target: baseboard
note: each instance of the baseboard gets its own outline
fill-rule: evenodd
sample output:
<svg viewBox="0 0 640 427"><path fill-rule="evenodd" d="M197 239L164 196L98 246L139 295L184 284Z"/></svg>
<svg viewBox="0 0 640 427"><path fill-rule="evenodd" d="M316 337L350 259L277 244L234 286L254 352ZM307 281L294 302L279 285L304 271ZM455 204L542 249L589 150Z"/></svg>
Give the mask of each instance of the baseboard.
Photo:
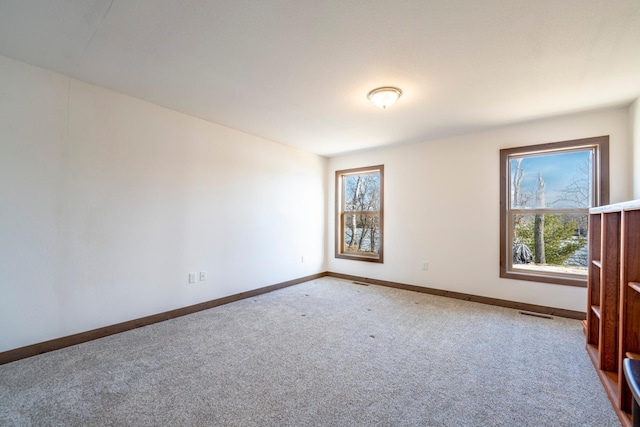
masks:
<svg viewBox="0 0 640 427"><path fill-rule="evenodd" d="M412 291L446 297L474 302L526 311L560 317L582 320L586 319L586 313L582 312L543 306L511 301L492 298L438 289L381 280L332 272L328 272L327 276L349 280L384 286Z"/></svg>
<svg viewBox="0 0 640 427"><path fill-rule="evenodd" d="M503 307L555 316L582 320L586 318L587 313L556 308L491 298L456 292L418 286L331 272L323 272L280 283L185 307L84 332L6 351L0 353L0 365L104 337L201 311L291 286L311 280L327 276L412 291Z"/></svg>
<svg viewBox="0 0 640 427"><path fill-rule="evenodd" d="M328 272L324 272L307 276L241 293L181 308L136 319L92 330L6 351L0 353L0 365L78 344L164 321L237 301L291 286L318 278L326 276Z"/></svg>

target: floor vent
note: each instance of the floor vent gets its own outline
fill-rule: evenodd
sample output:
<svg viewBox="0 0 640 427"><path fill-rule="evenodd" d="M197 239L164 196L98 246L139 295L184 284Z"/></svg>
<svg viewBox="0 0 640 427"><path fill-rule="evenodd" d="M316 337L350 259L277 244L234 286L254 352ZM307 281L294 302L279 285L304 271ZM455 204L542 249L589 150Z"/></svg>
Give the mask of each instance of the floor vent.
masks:
<svg viewBox="0 0 640 427"><path fill-rule="evenodd" d="M354 281L353 283L359 285L365 286L369 286L369 284L367 283Z"/></svg>
<svg viewBox="0 0 640 427"><path fill-rule="evenodd" d="M552 320L554 318L548 315L536 313L521 311L519 311L520 314L529 316L541 318L548 319Z"/></svg>

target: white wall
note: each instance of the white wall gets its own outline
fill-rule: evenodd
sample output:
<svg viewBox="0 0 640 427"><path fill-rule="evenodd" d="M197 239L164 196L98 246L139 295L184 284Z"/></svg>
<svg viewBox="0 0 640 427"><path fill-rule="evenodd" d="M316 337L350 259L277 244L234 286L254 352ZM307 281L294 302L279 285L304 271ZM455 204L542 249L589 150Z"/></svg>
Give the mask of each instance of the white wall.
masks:
<svg viewBox="0 0 640 427"><path fill-rule="evenodd" d="M586 311L586 289L582 288L499 278L499 149L604 135L610 135L611 203L627 200L631 197L631 151L628 108L614 109L530 122L490 131L441 140L358 153L329 159L327 264L329 271L490 297L579 311ZM338 259L334 258L334 183L336 170L372 165L385 164L385 185L384 264L379 264ZM429 271L420 270L421 260L429 263Z"/></svg>
<svg viewBox="0 0 640 427"><path fill-rule="evenodd" d="M608 134L611 138L611 203L640 196L640 167L632 174L632 163L640 164L640 107L610 110L537 121L449 139L388 148L325 159L5 58L0 56L0 352L325 271L329 271L581 311L587 303L585 289L498 278L499 149ZM377 164L385 164L385 264L334 259L334 170ZM208 271L208 282L188 285L187 272ZM420 271L420 261L429 261L429 271Z"/></svg>
<svg viewBox="0 0 640 427"><path fill-rule="evenodd" d="M326 159L188 116L2 57L0 61L0 352L325 271L324 257L325 229ZM208 281L189 285L186 274L193 271L208 271Z"/></svg>
<svg viewBox="0 0 640 427"><path fill-rule="evenodd" d="M631 138L633 150L633 199L640 199L640 98L638 98L629 108Z"/></svg>

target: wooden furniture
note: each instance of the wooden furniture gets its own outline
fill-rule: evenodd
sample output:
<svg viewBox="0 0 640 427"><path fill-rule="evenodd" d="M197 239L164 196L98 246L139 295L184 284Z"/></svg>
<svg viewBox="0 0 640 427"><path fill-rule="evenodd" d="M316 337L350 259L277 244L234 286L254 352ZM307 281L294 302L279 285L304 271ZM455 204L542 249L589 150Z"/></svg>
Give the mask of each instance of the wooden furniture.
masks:
<svg viewBox="0 0 640 427"><path fill-rule="evenodd" d="M623 360L627 358L640 360L640 199L629 202L615 204L589 209L589 256L588 279L588 300L586 326L587 350L609 397L624 427L630 427L633 396L623 371Z"/></svg>

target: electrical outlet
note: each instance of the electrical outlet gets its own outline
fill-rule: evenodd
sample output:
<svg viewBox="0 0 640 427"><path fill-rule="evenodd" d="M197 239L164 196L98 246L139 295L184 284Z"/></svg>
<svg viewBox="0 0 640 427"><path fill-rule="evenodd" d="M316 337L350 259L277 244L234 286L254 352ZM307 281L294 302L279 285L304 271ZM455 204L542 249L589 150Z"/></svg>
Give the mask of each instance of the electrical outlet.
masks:
<svg viewBox="0 0 640 427"><path fill-rule="evenodd" d="M193 284L196 283L196 273L194 272L191 273L190 272L188 276L189 284Z"/></svg>
<svg viewBox="0 0 640 427"><path fill-rule="evenodd" d="M199 274L199 281L206 281L206 273L205 271L201 271Z"/></svg>
<svg viewBox="0 0 640 427"><path fill-rule="evenodd" d="M304 263L304 256L301 256L301 261L299 262Z"/></svg>
<svg viewBox="0 0 640 427"><path fill-rule="evenodd" d="M421 266L422 270L428 270L428 262L422 262Z"/></svg>

